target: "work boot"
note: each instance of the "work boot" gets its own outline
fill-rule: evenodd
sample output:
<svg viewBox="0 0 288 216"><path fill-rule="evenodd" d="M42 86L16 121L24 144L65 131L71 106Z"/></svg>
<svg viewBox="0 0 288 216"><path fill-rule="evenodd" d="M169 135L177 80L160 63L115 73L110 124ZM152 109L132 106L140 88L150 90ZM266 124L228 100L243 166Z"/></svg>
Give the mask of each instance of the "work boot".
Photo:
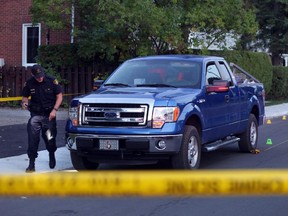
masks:
<svg viewBox="0 0 288 216"><path fill-rule="evenodd" d="M52 170L56 165L56 161L55 157L54 152L53 153L49 153L49 166Z"/></svg>
<svg viewBox="0 0 288 216"><path fill-rule="evenodd" d="M29 164L27 168L26 169L26 173L36 172L35 171L35 159L30 159L29 162Z"/></svg>

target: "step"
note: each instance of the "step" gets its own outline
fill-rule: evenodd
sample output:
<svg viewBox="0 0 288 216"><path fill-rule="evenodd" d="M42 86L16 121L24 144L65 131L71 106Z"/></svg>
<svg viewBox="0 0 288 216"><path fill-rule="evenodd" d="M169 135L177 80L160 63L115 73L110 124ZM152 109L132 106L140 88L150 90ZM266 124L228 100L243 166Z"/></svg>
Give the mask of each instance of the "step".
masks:
<svg viewBox="0 0 288 216"><path fill-rule="evenodd" d="M215 150L227 145L236 143L241 139L237 137L230 137L232 138L228 138L224 140L218 140L218 141L206 144L203 147L202 145L202 150L206 152L214 151Z"/></svg>

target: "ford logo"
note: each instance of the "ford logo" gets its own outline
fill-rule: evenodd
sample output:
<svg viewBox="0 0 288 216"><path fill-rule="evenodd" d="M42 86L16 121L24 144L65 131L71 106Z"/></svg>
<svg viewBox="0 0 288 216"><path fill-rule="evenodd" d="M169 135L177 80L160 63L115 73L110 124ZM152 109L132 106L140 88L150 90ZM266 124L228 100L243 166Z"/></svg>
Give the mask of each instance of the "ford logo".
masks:
<svg viewBox="0 0 288 216"><path fill-rule="evenodd" d="M104 115L105 119L106 118L112 119L117 118L117 113L113 112L105 112Z"/></svg>

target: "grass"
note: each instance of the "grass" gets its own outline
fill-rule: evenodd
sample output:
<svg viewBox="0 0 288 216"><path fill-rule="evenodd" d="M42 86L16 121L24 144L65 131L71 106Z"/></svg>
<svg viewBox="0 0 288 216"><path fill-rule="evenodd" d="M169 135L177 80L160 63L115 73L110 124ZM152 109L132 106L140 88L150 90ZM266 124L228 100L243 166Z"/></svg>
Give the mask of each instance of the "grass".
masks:
<svg viewBox="0 0 288 216"><path fill-rule="evenodd" d="M286 103L288 103L288 99L284 99L282 100L271 100L265 101L265 105L268 106L276 105Z"/></svg>

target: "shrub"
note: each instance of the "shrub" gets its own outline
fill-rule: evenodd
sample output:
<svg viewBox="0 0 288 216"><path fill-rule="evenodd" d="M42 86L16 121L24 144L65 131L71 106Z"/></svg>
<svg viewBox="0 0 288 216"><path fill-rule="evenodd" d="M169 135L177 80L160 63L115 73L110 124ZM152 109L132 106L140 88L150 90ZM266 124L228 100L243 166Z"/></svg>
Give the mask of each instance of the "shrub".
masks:
<svg viewBox="0 0 288 216"><path fill-rule="evenodd" d="M275 66L274 65L273 70L272 88L271 90L267 96L267 99L280 100L287 99L288 97L288 90L287 92L288 84L288 69L287 67L279 66Z"/></svg>
<svg viewBox="0 0 288 216"><path fill-rule="evenodd" d="M44 68L48 65L51 67L55 68L60 67L74 66L78 64L78 60L79 58L77 55L77 49L76 45L72 44L62 44L60 45L44 45L39 47L38 51L37 62L41 64Z"/></svg>

